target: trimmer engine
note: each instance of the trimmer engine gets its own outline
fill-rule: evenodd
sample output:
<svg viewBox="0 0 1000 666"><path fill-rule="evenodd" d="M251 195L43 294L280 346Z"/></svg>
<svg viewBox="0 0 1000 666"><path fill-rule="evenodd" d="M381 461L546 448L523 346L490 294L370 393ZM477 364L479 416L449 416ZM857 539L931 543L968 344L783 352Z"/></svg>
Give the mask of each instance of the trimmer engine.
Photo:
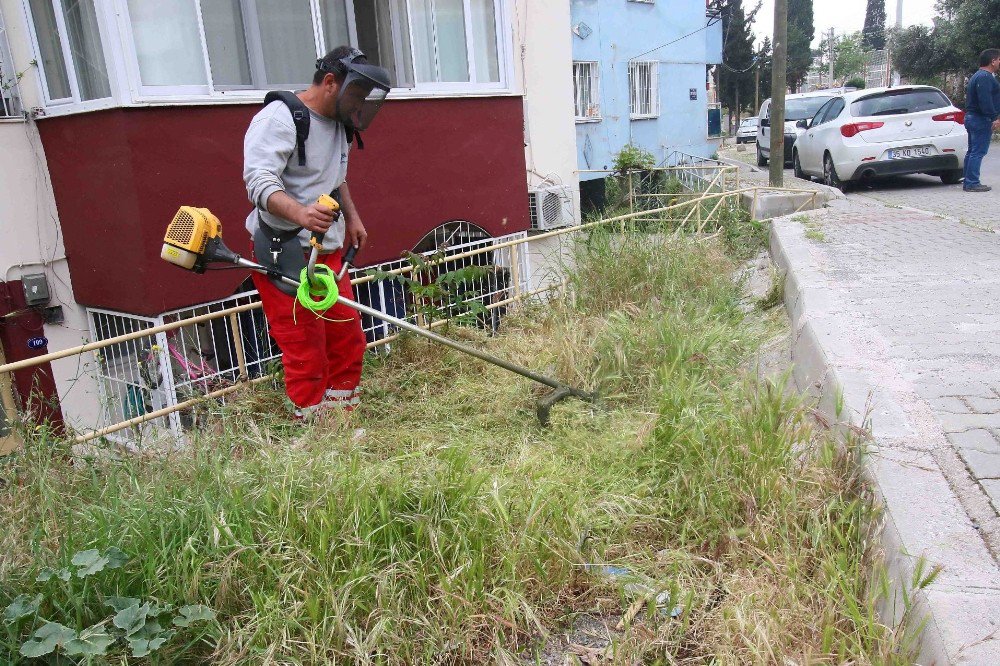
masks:
<svg viewBox="0 0 1000 666"><path fill-rule="evenodd" d="M168 262L189 270L202 274L205 270L206 264L212 262L239 263L240 257L226 247L222 241L222 229L220 221L207 209L182 205L168 226L161 251L161 258Z"/></svg>

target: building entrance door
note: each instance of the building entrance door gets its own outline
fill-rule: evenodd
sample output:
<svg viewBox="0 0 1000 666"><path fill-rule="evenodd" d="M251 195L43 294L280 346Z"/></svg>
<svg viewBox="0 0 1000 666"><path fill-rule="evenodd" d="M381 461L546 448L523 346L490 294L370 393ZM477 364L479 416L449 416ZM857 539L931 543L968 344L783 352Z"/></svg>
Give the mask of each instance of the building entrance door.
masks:
<svg viewBox="0 0 1000 666"><path fill-rule="evenodd" d="M11 373L0 373L0 455L5 455L20 447L22 443L20 437L14 428L16 409L12 388L12 378ZM0 345L0 366L6 362L2 347Z"/></svg>

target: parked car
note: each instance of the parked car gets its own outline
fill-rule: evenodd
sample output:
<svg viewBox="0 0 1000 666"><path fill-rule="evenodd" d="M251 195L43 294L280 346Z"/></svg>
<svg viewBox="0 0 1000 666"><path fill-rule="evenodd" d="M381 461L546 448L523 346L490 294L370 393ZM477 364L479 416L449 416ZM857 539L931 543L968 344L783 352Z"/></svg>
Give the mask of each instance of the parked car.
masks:
<svg viewBox="0 0 1000 666"><path fill-rule="evenodd" d="M967 141L963 112L952 104L946 95L936 88L928 86L904 86L899 87L868 89L839 95L831 99L809 120L799 121L798 126L802 132L793 149L793 167L796 177L821 177L826 184L842 189L852 182L886 176L921 173L939 176L945 184L956 184L962 180Z"/></svg>
<svg viewBox="0 0 1000 666"><path fill-rule="evenodd" d="M756 139L758 128L758 117L750 117L742 120L735 135L737 144L741 143L754 141Z"/></svg>
<svg viewBox="0 0 1000 666"><path fill-rule="evenodd" d="M834 96L841 93L840 88L833 91L826 90L786 95L785 102L784 145L784 162L787 167L792 164L792 149L798 137L804 130L797 127L797 121L804 119L812 118L820 108ZM769 98L763 102L759 114L760 121L757 136L757 165L762 167L767 165L770 158L770 144L771 136L770 115L771 99Z"/></svg>

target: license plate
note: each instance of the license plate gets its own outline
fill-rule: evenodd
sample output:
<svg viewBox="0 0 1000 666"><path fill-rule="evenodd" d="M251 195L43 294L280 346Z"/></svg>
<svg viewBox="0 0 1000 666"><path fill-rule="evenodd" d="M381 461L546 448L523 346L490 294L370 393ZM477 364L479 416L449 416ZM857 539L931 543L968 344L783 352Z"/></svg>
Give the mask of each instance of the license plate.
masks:
<svg viewBox="0 0 1000 666"><path fill-rule="evenodd" d="M930 156L933 154L931 146L918 146L916 147L910 147L888 150L888 159L905 159Z"/></svg>

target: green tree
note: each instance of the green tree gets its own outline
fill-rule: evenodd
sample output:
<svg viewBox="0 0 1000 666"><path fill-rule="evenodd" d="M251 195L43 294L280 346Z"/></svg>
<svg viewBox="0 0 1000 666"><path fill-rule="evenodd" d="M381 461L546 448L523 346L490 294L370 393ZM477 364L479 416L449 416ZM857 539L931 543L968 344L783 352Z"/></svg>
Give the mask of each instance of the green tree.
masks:
<svg viewBox="0 0 1000 666"><path fill-rule="evenodd" d="M806 77L812 64L812 53L811 44L815 34L813 4L812 0L788 0L788 27L787 74L789 86L795 93Z"/></svg>
<svg viewBox="0 0 1000 666"><path fill-rule="evenodd" d="M834 75L836 79L846 79L863 74L865 63L865 53L862 43L862 37L860 31L839 37L833 50L835 54Z"/></svg>
<svg viewBox="0 0 1000 666"><path fill-rule="evenodd" d="M864 26L862 33L863 38L862 41L866 51L885 49L886 41L886 21L885 0L868 0Z"/></svg>
<svg viewBox="0 0 1000 666"><path fill-rule="evenodd" d="M743 109L753 102L756 55L753 42L753 22L760 7L759 3L747 14L743 7L742 0L728 0L721 6L722 28L724 41L723 60L719 75L719 86L720 102L729 109L731 121L736 122Z"/></svg>
<svg viewBox="0 0 1000 666"><path fill-rule="evenodd" d="M964 104L966 78L978 67L978 55L983 49L1000 46L1000 21L995 20L1000 14L1000 0L940 0L937 4L933 27L914 26L893 34L890 44L892 58L902 77L912 82L930 84L941 88L959 105Z"/></svg>

